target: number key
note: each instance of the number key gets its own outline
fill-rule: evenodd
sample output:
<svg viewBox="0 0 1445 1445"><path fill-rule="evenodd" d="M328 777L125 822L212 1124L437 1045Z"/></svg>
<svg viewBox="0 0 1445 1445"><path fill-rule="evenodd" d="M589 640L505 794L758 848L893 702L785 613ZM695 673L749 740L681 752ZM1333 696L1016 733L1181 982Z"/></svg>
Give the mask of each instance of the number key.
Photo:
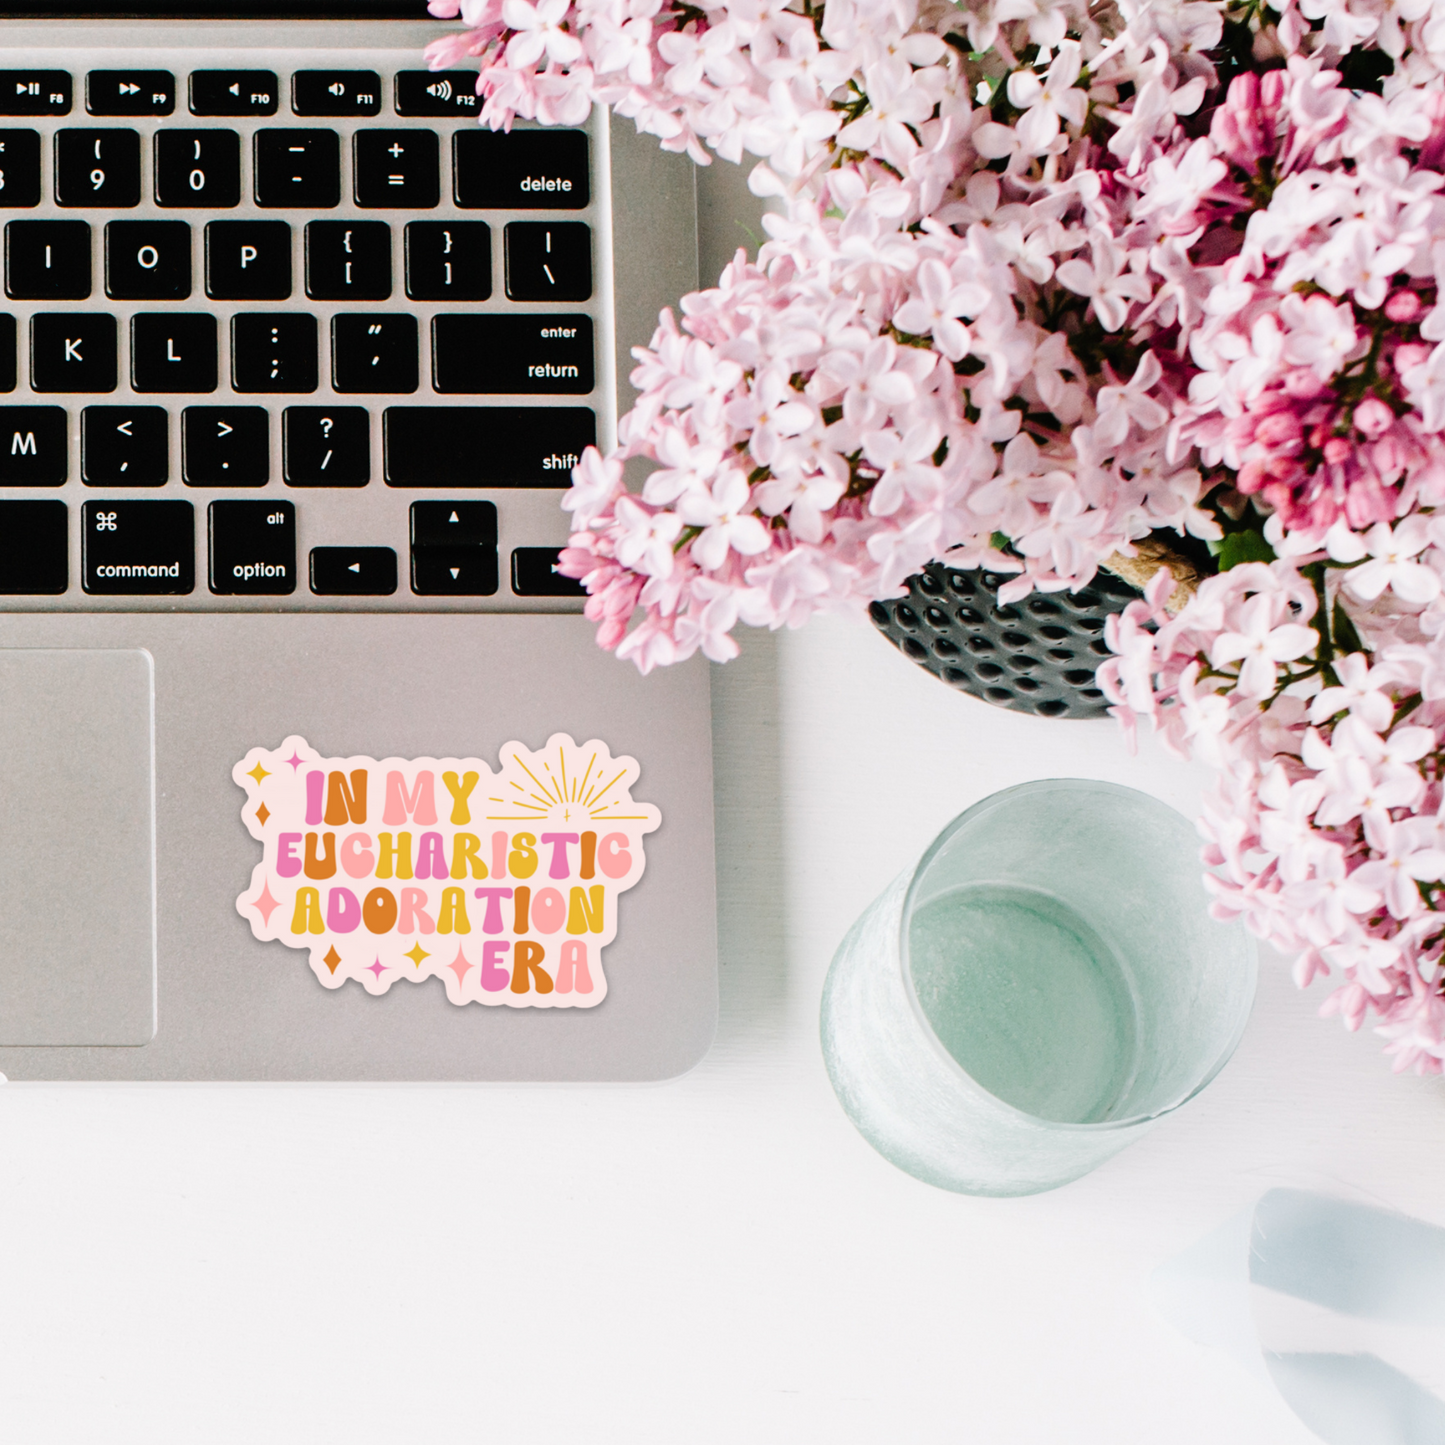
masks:
<svg viewBox="0 0 1445 1445"><path fill-rule="evenodd" d="M25 129L0 129L0 208L35 207L39 203L41 188L40 165L40 140L37 132Z"/></svg>
<svg viewBox="0 0 1445 1445"><path fill-rule="evenodd" d="M162 207L197 207L228 208L236 206L240 199L239 137L235 131L215 129L199 130L160 130L155 135L155 202Z"/></svg>
<svg viewBox="0 0 1445 1445"><path fill-rule="evenodd" d="M140 199L140 149L138 133L128 129L67 129L56 133L55 166L56 202L63 207L91 207L128 208L136 206Z"/></svg>

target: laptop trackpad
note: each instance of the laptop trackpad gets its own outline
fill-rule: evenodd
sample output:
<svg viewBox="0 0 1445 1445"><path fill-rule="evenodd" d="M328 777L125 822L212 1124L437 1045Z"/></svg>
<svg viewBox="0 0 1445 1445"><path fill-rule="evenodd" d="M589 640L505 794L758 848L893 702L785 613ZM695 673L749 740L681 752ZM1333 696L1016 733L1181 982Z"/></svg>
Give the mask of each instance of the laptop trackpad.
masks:
<svg viewBox="0 0 1445 1445"><path fill-rule="evenodd" d="M150 654L140 650L0 650L0 1045L142 1045L155 1033L155 968L153 728L153 680Z"/></svg>

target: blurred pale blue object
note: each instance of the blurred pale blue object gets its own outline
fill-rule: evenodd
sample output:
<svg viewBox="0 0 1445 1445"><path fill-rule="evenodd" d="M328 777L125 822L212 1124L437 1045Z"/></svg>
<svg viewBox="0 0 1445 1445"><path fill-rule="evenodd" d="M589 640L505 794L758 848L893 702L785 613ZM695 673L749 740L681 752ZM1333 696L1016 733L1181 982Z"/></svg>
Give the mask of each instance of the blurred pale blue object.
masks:
<svg viewBox="0 0 1445 1445"><path fill-rule="evenodd" d="M1253 1373L1266 1375L1302 1422L1327 1445L1443 1445L1445 1434L1445 1369L1440 1331L1445 1329L1445 1229L1370 1205L1296 1189L1277 1189L1154 1273L1153 1288L1159 1309L1187 1336L1226 1351Z"/></svg>
<svg viewBox="0 0 1445 1445"><path fill-rule="evenodd" d="M832 962L822 1001L822 1043L829 1074L845 1111L872 1145L902 1170L940 1187L971 1194L1020 1195L1053 1188L1091 1171L1205 1086L1233 1053L1247 1021L1256 981L1256 946L1240 927L1210 919L1195 830L1181 815L1144 793L1102 782L1063 779L1029 783L992 795L956 819L854 924Z"/></svg>

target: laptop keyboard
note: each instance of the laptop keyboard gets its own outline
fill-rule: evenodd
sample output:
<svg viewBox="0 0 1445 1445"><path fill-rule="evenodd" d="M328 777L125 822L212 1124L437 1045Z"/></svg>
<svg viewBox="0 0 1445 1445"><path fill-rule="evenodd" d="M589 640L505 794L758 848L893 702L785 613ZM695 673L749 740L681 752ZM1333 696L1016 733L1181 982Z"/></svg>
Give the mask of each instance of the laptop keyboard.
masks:
<svg viewBox="0 0 1445 1445"><path fill-rule="evenodd" d="M553 571L567 523L556 502L582 449L611 433L608 321L600 303L592 129L479 129L470 76L411 69L227 68L194 62L187 69L0 70L0 217L4 223L5 306L0 326L0 609L391 607L450 610L576 606L577 587Z"/></svg>

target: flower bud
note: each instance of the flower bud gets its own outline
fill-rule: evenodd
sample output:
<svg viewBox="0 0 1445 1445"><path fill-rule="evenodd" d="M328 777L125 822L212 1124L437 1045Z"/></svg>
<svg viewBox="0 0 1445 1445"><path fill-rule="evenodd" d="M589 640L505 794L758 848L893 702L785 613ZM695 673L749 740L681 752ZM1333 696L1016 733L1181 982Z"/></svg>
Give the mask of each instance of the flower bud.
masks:
<svg viewBox="0 0 1445 1445"><path fill-rule="evenodd" d="M1397 291L1389 297L1384 306L1384 313L1389 320L1396 323L1408 323L1414 321L1423 311L1423 304L1415 291L1406 288Z"/></svg>
<svg viewBox="0 0 1445 1445"><path fill-rule="evenodd" d="M1326 464L1337 465L1344 463L1350 456L1353 449L1350 442L1346 439L1341 437L1332 437L1325 443L1323 454Z"/></svg>
<svg viewBox="0 0 1445 1445"><path fill-rule="evenodd" d="M1388 405L1377 397L1369 397L1363 401L1354 409L1353 418L1354 424L1359 431L1372 440L1380 436L1392 426L1395 420L1394 413Z"/></svg>
<svg viewBox="0 0 1445 1445"><path fill-rule="evenodd" d="M1301 400L1311 399L1321 394L1326 388L1325 383L1321 382L1311 367L1299 367L1287 372L1283 379L1284 390L1290 397Z"/></svg>
<svg viewBox="0 0 1445 1445"><path fill-rule="evenodd" d="M1427 345L1418 343L1408 343L1397 347L1392 359L1395 370L1402 377L1415 366L1424 364L1429 358L1432 349Z"/></svg>

